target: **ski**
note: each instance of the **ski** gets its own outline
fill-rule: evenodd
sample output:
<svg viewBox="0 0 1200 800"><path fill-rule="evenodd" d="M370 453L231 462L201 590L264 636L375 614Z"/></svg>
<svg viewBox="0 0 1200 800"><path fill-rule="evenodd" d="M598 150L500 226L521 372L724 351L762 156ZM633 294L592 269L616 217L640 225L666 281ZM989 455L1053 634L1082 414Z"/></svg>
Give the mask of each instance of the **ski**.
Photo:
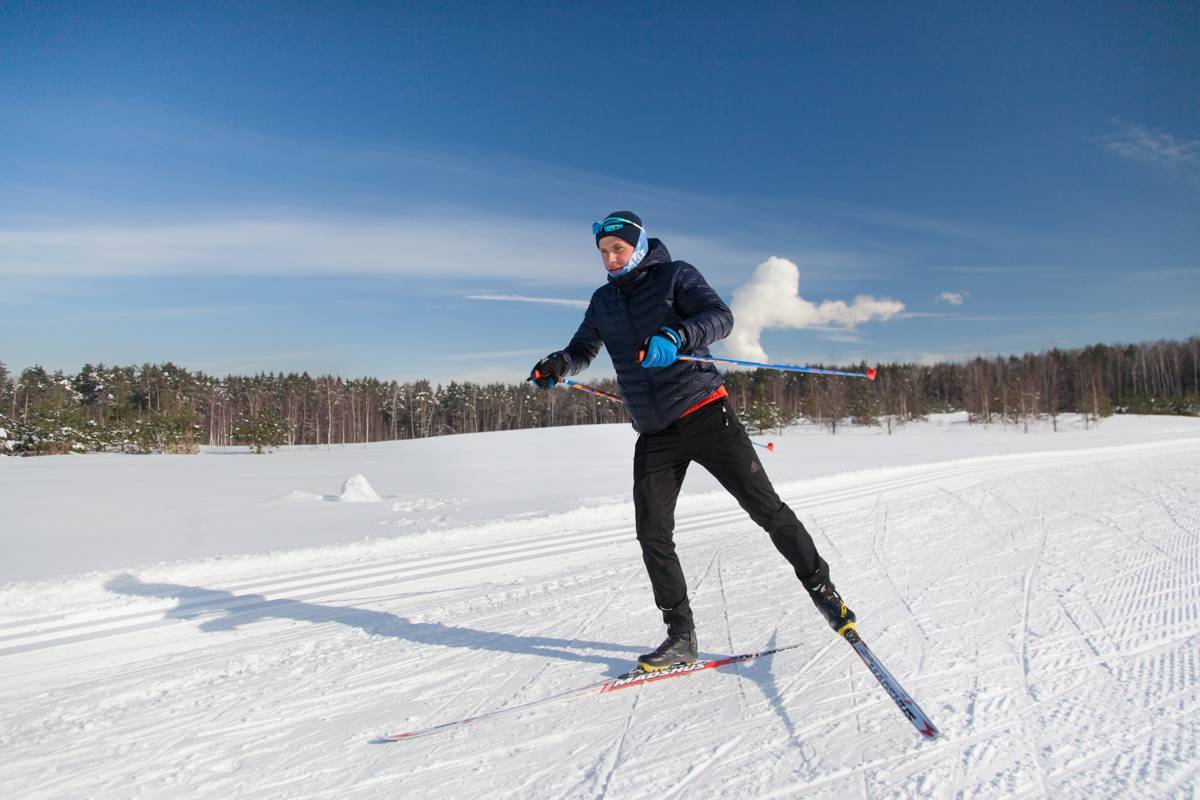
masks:
<svg viewBox="0 0 1200 800"><path fill-rule="evenodd" d="M729 656L716 659L672 666L660 671L650 672L635 670L616 677L521 704L419 730L385 734L371 741L378 743L402 741L448 732L478 722L491 720L520 713L534 707L588 695L603 694L649 683L694 674L699 672L763 657L799 647L799 643L766 650Z"/></svg>
<svg viewBox="0 0 1200 800"><path fill-rule="evenodd" d="M379 743L402 741L444 733L478 722L483 722L521 713L535 707L589 695L602 694L654 682L688 675L754 659L797 648L799 643L776 648L686 664L676 665L658 672L631 671L614 678L603 680L517 705L419 730L384 734L371 741ZM931 740L940 737L940 731L925 713L884 666L861 638L856 629L850 628L843 635L873 675L905 716L921 735Z"/></svg>
<svg viewBox="0 0 1200 800"><path fill-rule="evenodd" d="M940 737L940 732L930 719L898 682L882 664L862 639L855 628L849 628L843 635L891 698L920 734L931 740Z"/></svg>

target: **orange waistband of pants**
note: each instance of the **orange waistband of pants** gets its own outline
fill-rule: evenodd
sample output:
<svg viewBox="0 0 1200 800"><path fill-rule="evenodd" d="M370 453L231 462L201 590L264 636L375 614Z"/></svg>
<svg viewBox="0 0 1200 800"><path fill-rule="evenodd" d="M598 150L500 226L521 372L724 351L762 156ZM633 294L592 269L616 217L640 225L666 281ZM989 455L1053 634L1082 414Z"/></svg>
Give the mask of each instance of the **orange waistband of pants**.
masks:
<svg viewBox="0 0 1200 800"><path fill-rule="evenodd" d="M719 388L707 397L683 412L678 418L681 419L705 406L728 396L727 388L722 384Z"/></svg>

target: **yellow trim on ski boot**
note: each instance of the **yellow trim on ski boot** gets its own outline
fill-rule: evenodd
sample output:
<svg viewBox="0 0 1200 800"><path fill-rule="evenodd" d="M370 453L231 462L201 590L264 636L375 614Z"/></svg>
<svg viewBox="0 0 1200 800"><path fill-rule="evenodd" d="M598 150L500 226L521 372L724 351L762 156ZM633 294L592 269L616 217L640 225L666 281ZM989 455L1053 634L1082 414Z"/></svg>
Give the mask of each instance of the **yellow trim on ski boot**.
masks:
<svg viewBox="0 0 1200 800"><path fill-rule="evenodd" d="M844 637L848 631L852 630L856 630L856 621L849 621L837 630L837 634Z"/></svg>
<svg viewBox="0 0 1200 800"><path fill-rule="evenodd" d="M636 667L643 672L650 673L665 671L680 666L690 666L696 664L696 661L678 662L656 667L645 663L639 660Z"/></svg>

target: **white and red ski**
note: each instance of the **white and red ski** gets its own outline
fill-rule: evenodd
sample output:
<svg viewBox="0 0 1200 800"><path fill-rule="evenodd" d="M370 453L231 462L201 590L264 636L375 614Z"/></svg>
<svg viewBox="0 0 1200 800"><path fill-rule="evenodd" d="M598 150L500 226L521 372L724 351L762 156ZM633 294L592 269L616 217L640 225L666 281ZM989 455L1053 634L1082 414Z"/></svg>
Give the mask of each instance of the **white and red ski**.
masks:
<svg viewBox="0 0 1200 800"><path fill-rule="evenodd" d="M373 740L380 743L412 739L450 731L469 724L515 714L534 707L586 695L601 694L648 683L693 674L698 672L753 659L796 648L801 645L794 644L767 650L672 666L664 670L652 672L633 671L583 687L566 691L525 703L501 709L476 716L414 731L385 734Z"/></svg>

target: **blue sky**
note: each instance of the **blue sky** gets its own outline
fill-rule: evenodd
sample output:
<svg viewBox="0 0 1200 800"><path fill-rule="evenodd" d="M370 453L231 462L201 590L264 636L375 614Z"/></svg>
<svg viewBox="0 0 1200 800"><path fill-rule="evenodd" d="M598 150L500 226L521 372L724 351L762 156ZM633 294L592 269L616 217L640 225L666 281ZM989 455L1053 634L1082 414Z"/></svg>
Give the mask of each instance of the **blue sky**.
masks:
<svg viewBox="0 0 1200 800"><path fill-rule="evenodd" d="M726 300L754 281L757 266L773 256L797 265L799 297L814 304L867 296L904 305L902 311L856 323L843 315L819 324L804 316L763 327L759 343L771 359L794 362L952 358L1200 334L1200 3L865 4L819 10L803 4L383 4L283 3L5 3L0 4L0 358L11 367L170 361L215 373L292 370L404 378L520 380L537 355L565 345L603 272L590 235L590 222L614 208L635 209L674 255L698 265ZM610 372L603 354L587 376Z"/></svg>

